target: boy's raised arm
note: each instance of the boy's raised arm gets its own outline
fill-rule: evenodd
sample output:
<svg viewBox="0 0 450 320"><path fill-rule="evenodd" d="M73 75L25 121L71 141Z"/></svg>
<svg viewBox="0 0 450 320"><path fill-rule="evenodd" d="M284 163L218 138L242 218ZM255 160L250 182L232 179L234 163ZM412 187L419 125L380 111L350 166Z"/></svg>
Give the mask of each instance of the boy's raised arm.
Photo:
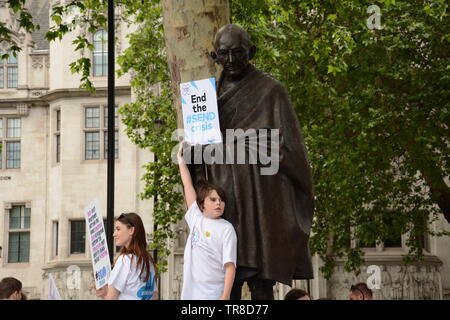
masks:
<svg viewBox="0 0 450 320"><path fill-rule="evenodd" d="M189 208L196 199L196 193L195 189L193 185L191 176L186 164L184 161L183 156L183 144L185 143L180 143L180 147L177 155L180 173L184 189L184 193L185 197L188 207Z"/></svg>

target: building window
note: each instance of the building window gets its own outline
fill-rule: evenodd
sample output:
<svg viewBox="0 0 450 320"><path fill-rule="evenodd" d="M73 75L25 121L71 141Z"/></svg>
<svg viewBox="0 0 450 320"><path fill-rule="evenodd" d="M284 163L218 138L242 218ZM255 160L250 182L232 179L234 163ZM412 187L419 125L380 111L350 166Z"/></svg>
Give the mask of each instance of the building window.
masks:
<svg viewBox="0 0 450 320"><path fill-rule="evenodd" d="M7 87L8 88L18 88L18 63L17 58L13 55L11 51L8 51L9 57L6 59L0 59L0 89L5 87L5 82ZM0 57L2 54L0 51ZM6 75L6 81L4 80Z"/></svg>
<svg viewBox="0 0 450 320"><path fill-rule="evenodd" d="M402 235L400 231L397 232L393 234L389 235L388 235L384 241L384 248L402 248ZM396 226L395 215L392 216L388 216L384 217L383 222L383 224L392 227Z"/></svg>
<svg viewBox="0 0 450 320"><path fill-rule="evenodd" d="M60 142L60 134L58 134L54 137L56 137L56 162L59 163L60 161L60 148L61 150Z"/></svg>
<svg viewBox="0 0 450 320"><path fill-rule="evenodd" d="M100 128L100 109L97 105L96 107L85 107L85 126L86 130L99 129L95 131L85 131L85 159L87 160L100 159L100 136L99 132Z"/></svg>
<svg viewBox="0 0 450 320"><path fill-rule="evenodd" d="M94 50L93 57L93 76L108 76L108 43L107 45L108 35L105 30L99 30L94 34L93 39Z"/></svg>
<svg viewBox="0 0 450 320"><path fill-rule="evenodd" d="M21 162L21 144L20 140L21 136L21 118L0 118L0 169L5 167L3 166L4 160L6 160L6 168L9 169L20 168Z"/></svg>
<svg viewBox="0 0 450 320"><path fill-rule="evenodd" d="M53 230L52 235L53 233L53 250L52 254L54 258L55 257L58 256L59 238L59 222L57 221L53 221L53 225L52 226Z"/></svg>
<svg viewBox="0 0 450 320"><path fill-rule="evenodd" d="M21 119L19 118L8 118L7 121L7 137L10 138L20 138L21 134Z"/></svg>
<svg viewBox="0 0 450 320"><path fill-rule="evenodd" d="M20 164L21 148L20 142L6 142L6 152L7 168L20 168Z"/></svg>
<svg viewBox="0 0 450 320"><path fill-rule="evenodd" d="M61 146L61 138L60 134L61 120L61 112L60 110L56 110L56 125L55 130L56 158L56 162L58 163L60 162Z"/></svg>
<svg viewBox="0 0 450 320"><path fill-rule="evenodd" d="M78 254L85 253L85 241L86 227L84 219L79 221L70 221L71 227L70 249L70 254Z"/></svg>
<svg viewBox="0 0 450 320"><path fill-rule="evenodd" d="M31 209L22 205L20 206L14 206L10 209L9 222L9 231L8 254L8 263L29 262L30 246L30 229Z"/></svg>
<svg viewBox="0 0 450 320"><path fill-rule="evenodd" d="M100 109L97 105L96 107L86 107L85 112L85 127L88 128L99 128L100 126Z"/></svg>
<svg viewBox="0 0 450 320"><path fill-rule="evenodd" d="M7 77L7 87L10 88L17 88L18 86L18 63L17 58L11 53L13 52L9 52L9 56L7 60L6 59Z"/></svg>
<svg viewBox="0 0 450 320"><path fill-rule="evenodd" d="M85 139L86 151L85 149L86 156L86 160L88 160L99 159L100 143L99 138L100 140L99 133L100 132L86 132L85 135Z"/></svg>
<svg viewBox="0 0 450 320"><path fill-rule="evenodd" d="M107 130L108 120L107 111L108 113L108 107L102 106L91 106L89 107L85 107L85 127L84 131L85 139L85 160L96 160L100 159L100 150L103 150L103 158L107 160L108 144ZM114 136L115 158L118 159L119 153L118 128L118 117L117 112L118 108L116 105L115 122L115 132ZM99 121L103 118L103 122Z"/></svg>
<svg viewBox="0 0 450 320"><path fill-rule="evenodd" d="M4 69L3 65L0 65L0 89L4 88Z"/></svg>

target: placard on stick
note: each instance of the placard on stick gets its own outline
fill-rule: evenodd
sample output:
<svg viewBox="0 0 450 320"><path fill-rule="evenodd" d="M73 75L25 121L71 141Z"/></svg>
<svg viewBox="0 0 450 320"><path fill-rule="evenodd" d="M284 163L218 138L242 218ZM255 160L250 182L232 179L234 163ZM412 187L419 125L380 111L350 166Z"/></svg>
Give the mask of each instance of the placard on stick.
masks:
<svg viewBox="0 0 450 320"><path fill-rule="evenodd" d="M103 222L99 200L95 199L84 210L86 222L88 229L89 242L91 250L91 259L92 259L96 288L99 289L107 284L111 268L105 230Z"/></svg>
<svg viewBox="0 0 450 320"><path fill-rule="evenodd" d="M220 128L218 112L215 78L208 78L200 80L182 83L180 84L182 108L184 125L184 131L185 135L184 140L192 144L205 144L222 143L222 138Z"/></svg>

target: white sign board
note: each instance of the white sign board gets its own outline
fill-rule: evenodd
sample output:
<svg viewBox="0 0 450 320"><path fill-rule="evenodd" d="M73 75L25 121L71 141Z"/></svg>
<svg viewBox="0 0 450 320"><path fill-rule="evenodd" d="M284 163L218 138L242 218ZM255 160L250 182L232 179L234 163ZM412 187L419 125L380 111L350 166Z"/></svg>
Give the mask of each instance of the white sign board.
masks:
<svg viewBox="0 0 450 320"><path fill-rule="evenodd" d="M48 300L62 300L58 290L54 279L51 273L48 277L49 283L48 281L49 287L48 296Z"/></svg>
<svg viewBox="0 0 450 320"><path fill-rule="evenodd" d="M184 124L184 140L192 144L205 144L222 143L222 138L220 128L218 112L215 78L208 78L200 80L182 83L180 84L182 108Z"/></svg>
<svg viewBox="0 0 450 320"><path fill-rule="evenodd" d="M95 199L84 210L86 222L88 229L88 242L90 243L91 253L91 259L92 259L96 288L99 289L107 284L111 268L109 257L109 253L106 239L106 235L100 208L99 200Z"/></svg>

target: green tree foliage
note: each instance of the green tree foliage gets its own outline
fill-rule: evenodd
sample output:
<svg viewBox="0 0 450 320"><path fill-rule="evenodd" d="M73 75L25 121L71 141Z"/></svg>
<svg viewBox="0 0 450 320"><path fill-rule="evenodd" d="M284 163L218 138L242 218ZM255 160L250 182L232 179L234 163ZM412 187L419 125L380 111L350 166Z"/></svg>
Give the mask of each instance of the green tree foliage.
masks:
<svg viewBox="0 0 450 320"><path fill-rule="evenodd" d="M370 16L366 10L374 1L290 1L234 0L232 4L233 21L248 29L259 50L256 56L256 64L286 85L291 95L306 139L315 182L316 206L311 247L326 262L323 271L327 277L332 273L334 257L348 256L346 267L348 271L357 271L363 260L362 244L391 239L397 234L408 234L409 259L421 259L423 254L418 238L426 232L433 235L444 234L428 230L428 222L435 220L441 212L448 215L449 189L443 179L449 176L450 145L449 116L450 58L448 1L377 1L381 11L381 30L368 28L367 20ZM357 246L351 247L352 239Z"/></svg>

